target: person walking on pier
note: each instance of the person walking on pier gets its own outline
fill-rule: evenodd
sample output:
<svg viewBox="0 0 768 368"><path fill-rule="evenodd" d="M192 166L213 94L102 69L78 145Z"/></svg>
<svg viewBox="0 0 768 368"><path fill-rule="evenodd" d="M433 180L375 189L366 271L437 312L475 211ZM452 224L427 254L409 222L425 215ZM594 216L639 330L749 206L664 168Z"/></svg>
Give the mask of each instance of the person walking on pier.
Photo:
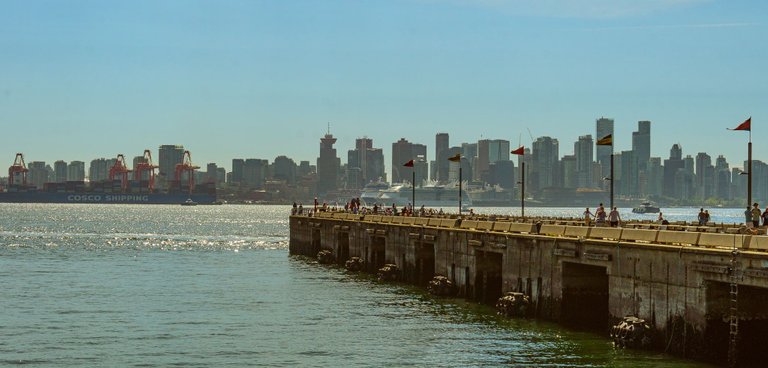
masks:
<svg viewBox="0 0 768 368"><path fill-rule="evenodd" d="M705 218L706 216L703 208L701 208L699 213L698 216L698 222L699 226L703 226L706 224L706 220Z"/></svg>
<svg viewBox="0 0 768 368"><path fill-rule="evenodd" d="M592 216L593 218L594 216L588 207L587 207L585 211L584 210L583 215L585 223L586 226L590 226Z"/></svg>
<svg viewBox="0 0 768 368"><path fill-rule="evenodd" d="M609 213L608 217L610 222L610 226L613 227L618 227L619 224L621 220L619 213L617 210L617 207L613 207L612 211Z"/></svg>
<svg viewBox="0 0 768 368"><path fill-rule="evenodd" d="M595 226L605 226L607 214L604 207L602 203L600 203L600 204L595 215L596 219L596 223Z"/></svg>
<svg viewBox="0 0 768 368"><path fill-rule="evenodd" d="M750 208L748 207L747 207L744 213L745 219L745 226L749 228L752 223L752 213Z"/></svg>

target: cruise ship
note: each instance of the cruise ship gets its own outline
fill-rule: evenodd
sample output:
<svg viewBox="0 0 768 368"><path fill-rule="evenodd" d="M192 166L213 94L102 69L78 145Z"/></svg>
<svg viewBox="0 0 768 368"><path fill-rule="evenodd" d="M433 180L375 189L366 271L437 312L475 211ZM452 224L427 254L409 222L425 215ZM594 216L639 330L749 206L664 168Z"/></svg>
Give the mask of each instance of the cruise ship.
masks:
<svg viewBox="0 0 768 368"><path fill-rule="evenodd" d="M366 185L361 196L361 200L365 206L371 207L375 204L385 207L395 205L399 207L406 206L412 202L413 188L409 183L389 185L385 183L374 183ZM454 184L443 185L429 184L415 188L415 207L422 207L447 210L458 206L459 196L458 187ZM465 189L462 189L462 210L468 210L472 205L472 201Z"/></svg>

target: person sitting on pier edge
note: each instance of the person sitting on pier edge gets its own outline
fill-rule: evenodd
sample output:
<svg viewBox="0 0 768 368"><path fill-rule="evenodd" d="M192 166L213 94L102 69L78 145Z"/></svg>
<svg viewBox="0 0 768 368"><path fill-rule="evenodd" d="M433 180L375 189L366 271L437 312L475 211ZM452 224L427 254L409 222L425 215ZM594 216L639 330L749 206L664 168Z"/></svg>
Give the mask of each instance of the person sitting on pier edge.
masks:
<svg viewBox="0 0 768 368"><path fill-rule="evenodd" d="M594 215L589 211L591 210L587 207L585 211L583 213L585 224L586 226L590 226L591 218Z"/></svg>
<svg viewBox="0 0 768 368"><path fill-rule="evenodd" d="M608 217L609 217L610 225L612 227L618 227L619 224L621 220L619 213L617 210L617 207L613 207L613 208Z"/></svg>
<svg viewBox="0 0 768 368"><path fill-rule="evenodd" d="M606 222L607 213L602 203L601 202L599 206L595 215L596 219L596 223L595 226L605 226Z"/></svg>

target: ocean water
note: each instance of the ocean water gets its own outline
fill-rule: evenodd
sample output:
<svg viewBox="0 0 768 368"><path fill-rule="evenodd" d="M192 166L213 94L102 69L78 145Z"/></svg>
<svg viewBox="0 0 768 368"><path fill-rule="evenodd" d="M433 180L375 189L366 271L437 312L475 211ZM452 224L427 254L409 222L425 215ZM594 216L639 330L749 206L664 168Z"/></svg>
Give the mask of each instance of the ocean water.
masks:
<svg viewBox="0 0 768 368"><path fill-rule="evenodd" d="M170 206L108 205L0 204L0 366L81 367L85 366L130 367L310 366L315 367L372 366L465 367L469 366L692 367L705 365L657 353L614 349L607 336L569 330L549 322L499 319L490 308L458 299L437 299L409 285L382 284L364 275L349 275L343 270L288 255L288 206ZM557 215L571 211L578 217L580 209L527 209L527 214ZM732 219L740 223L739 210L724 210L712 218ZM689 209L674 216L695 218L698 209ZM481 212L512 213L516 209L477 209Z"/></svg>

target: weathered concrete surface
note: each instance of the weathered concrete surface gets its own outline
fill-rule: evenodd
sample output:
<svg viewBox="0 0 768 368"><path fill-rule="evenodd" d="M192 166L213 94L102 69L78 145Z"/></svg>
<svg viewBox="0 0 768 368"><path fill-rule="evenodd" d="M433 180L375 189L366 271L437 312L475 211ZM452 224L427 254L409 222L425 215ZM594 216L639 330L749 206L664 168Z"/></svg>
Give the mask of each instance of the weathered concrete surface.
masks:
<svg viewBox="0 0 768 368"><path fill-rule="evenodd" d="M717 248L718 244L738 244L739 287L744 291L740 297L739 312L744 329L740 341L765 341L768 334L768 253L744 249L756 241L739 234L727 239L716 238L704 246L679 245L691 242L690 233L668 234L627 231L622 241L620 229L560 229L550 226L546 230L559 236L497 231L492 229L520 229L534 231L536 226L485 224L481 221L446 219L423 219L343 214L326 214L319 217L292 216L290 223L290 253L315 256L320 249L331 250L341 264L353 255L362 258L368 271L373 272L386 263L394 263L402 270L406 281L425 284L435 275L443 275L452 280L460 296L491 303L508 291L523 292L531 298L531 315L607 333L610 324L626 316L636 316L649 322L656 330L655 346L660 349L686 356L723 362L727 351L728 327L723 321L729 313L730 301L729 293L731 249ZM652 244L645 241L658 238L670 244ZM751 354L750 348L744 347L743 354Z"/></svg>

